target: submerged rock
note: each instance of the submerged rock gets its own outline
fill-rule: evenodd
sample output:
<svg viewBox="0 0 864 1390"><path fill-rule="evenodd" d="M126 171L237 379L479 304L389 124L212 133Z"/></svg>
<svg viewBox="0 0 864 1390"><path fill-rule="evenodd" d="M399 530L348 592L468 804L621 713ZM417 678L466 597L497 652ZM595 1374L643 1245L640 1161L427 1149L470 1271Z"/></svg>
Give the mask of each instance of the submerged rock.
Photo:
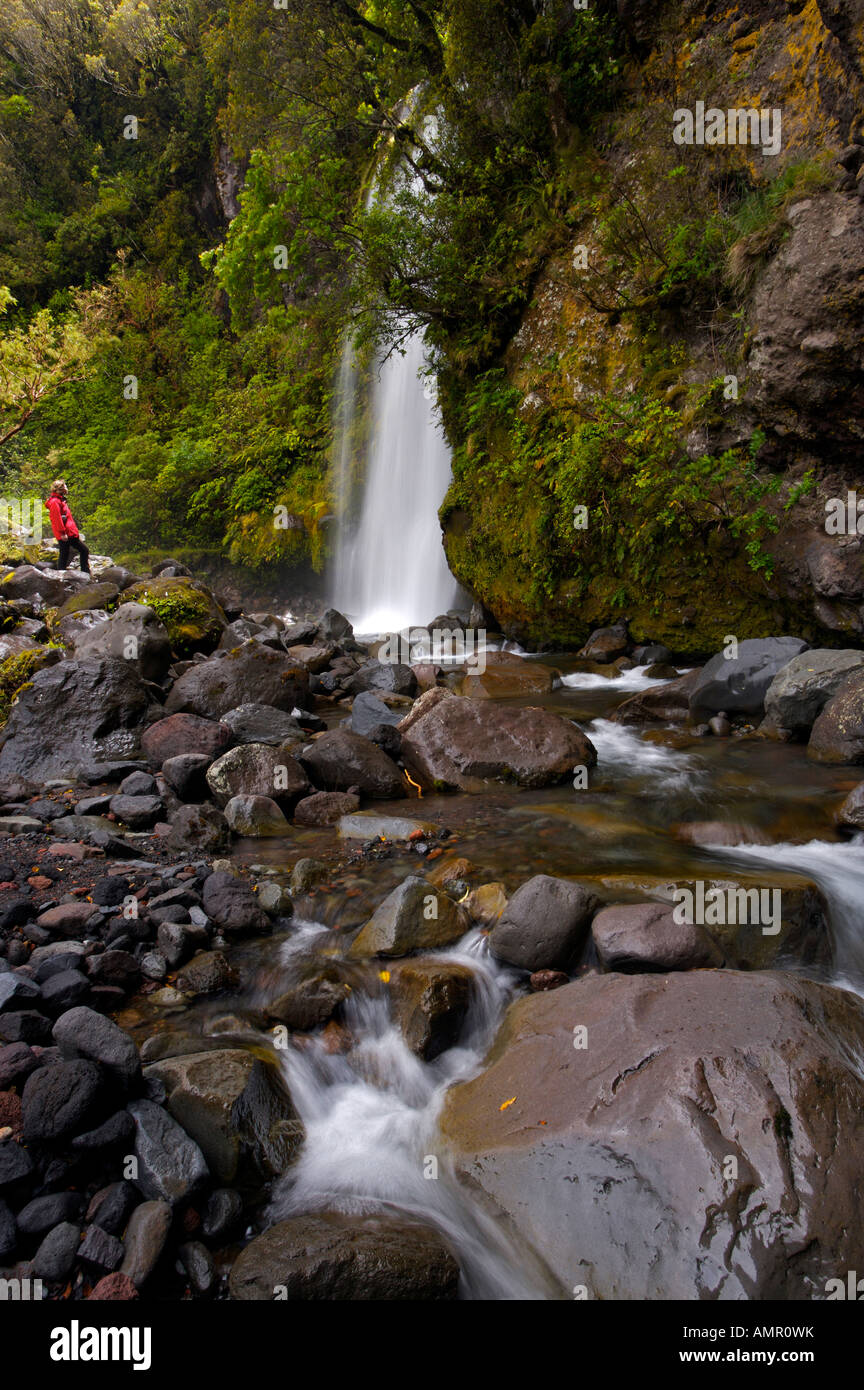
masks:
<svg viewBox="0 0 864 1390"><path fill-rule="evenodd" d="M417 950L429 950L449 944L463 935L468 928L468 919L464 911L447 896L438 892L424 879L412 876L407 878L387 896L353 941L348 953L350 958L357 959L379 955L401 956Z"/></svg>
<svg viewBox="0 0 864 1390"><path fill-rule="evenodd" d="M434 956L419 957L395 964L391 973L390 990L394 1017L410 1050L427 1061L432 1061L445 1050L457 1043L471 1002L474 988L474 975L468 967Z"/></svg>

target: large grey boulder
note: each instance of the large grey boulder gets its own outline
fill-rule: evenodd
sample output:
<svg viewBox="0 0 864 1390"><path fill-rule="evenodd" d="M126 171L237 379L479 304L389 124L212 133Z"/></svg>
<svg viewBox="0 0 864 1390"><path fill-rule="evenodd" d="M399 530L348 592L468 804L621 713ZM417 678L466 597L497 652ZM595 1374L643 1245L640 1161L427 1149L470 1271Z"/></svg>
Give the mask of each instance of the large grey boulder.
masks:
<svg viewBox="0 0 864 1390"><path fill-rule="evenodd" d="M724 652L717 653L703 668L691 691L689 701L691 713L713 713L722 711L754 715L761 711L769 688L775 676L795 657L807 650L807 643L794 637L773 637L762 639L747 639L738 643L736 656L727 657Z"/></svg>
<svg viewBox="0 0 864 1390"><path fill-rule="evenodd" d="M231 730L236 744L268 744L281 745L292 742L302 743L307 741L308 736L293 716L284 710L265 704L251 702L227 711L220 718Z"/></svg>
<svg viewBox="0 0 864 1390"><path fill-rule="evenodd" d="M600 911L592 922L591 932L599 960L607 970L629 973L658 972L711 968L723 966L724 953L702 925L675 922L673 908L662 903L653 903L615 904Z"/></svg>
<svg viewBox="0 0 864 1390"><path fill-rule="evenodd" d="M232 798L237 796L268 797L286 808L293 805L309 788L309 779L303 768L291 753L292 745L279 746L268 743L243 743L227 751L212 763L208 769L206 779L212 795L218 805L225 807Z"/></svg>
<svg viewBox="0 0 864 1390"><path fill-rule="evenodd" d="M133 663L105 657L87 661L64 661L36 673L28 685L20 691L0 738L0 784L18 782L42 787L48 778L73 777L85 765L135 755L152 698Z"/></svg>
<svg viewBox="0 0 864 1390"><path fill-rule="evenodd" d="M73 637L74 652L77 660L96 659L106 657L134 662L144 679L159 683L163 679L171 662L171 646L167 630L154 611L143 604L130 603L122 606L105 621Z"/></svg>
<svg viewBox="0 0 864 1390"><path fill-rule="evenodd" d="M462 908L446 895L437 891L427 880L412 876L407 878L386 897L352 943L348 953L350 958L359 959L378 955L401 956L417 950L429 950L444 946L458 939L468 930L468 919Z"/></svg>
<svg viewBox="0 0 864 1390"><path fill-rule="evenodd" d="M81 1058L102 1065L113 1078L124 1086L131 1086L140 1075L140 1062L138 1050L131 1036L110 1019L85 1006L78 1006L63 1013L54 1025L53 1036L64 1057L68 1059Z"/></svg>
<svg viewBox="0 0 864 1390"><path fill-rule="evenodd" d="M239 794L231 797L224 808L225 818L232 832L239 837L256 838L277 838L290 834L290 825L277 802L268 796Z"/></svg>
<svg viewBox="0 0 864 1390"><path fill-rule="evenodd" d="M836 692L827 702L813 725L807 749L807 756L817 762L833 764L856 764L864 762L864 670L855 670L846 676Z"/></svg>
<svg viewBox="0 0 864 1390"><path fill-rule="evenodd" d="M300 759L313 781L324 790L346 791L353 788L374 799L392 799L404 797L406 793L402 775L398 767L376 744L346 728L337 728L322 734L304 749Z"/></svg>
<svg viewBox="0 0 864 1390"><path fill-rule="evenodd" d="M595 901L581 885L546 875L538 875L520 886L507 904L489 936L489 946L493 955L506 963L531 972L543 969L566 970L576 959L587 937Z"/></svg>
<svg viewBox="0 0 864 1390"><path fill-rule="evenodd" d="M810 650L793 658L773 679L765 698L765 717L778 727L796 735L806 735L827 702L837 691L849 674L864 666L864 652L852 649L836 650Z"/></svg>
<svg viewBox="0 0 864 1390"><path fill-rule="evenodd" d="M540 1253L565 1295L607 1300L805 1300L825 1298L826 1278L864 1267L864 1228L859 1218L858 1179L864 1159L864 1082L856 1062L864 1046L864 1004L852 994L783 973L711 970L652 975L602 974L512 1004L481 1075L448 1090L440 1123L442 1140L460 1178L486 1207Z"/></svg>

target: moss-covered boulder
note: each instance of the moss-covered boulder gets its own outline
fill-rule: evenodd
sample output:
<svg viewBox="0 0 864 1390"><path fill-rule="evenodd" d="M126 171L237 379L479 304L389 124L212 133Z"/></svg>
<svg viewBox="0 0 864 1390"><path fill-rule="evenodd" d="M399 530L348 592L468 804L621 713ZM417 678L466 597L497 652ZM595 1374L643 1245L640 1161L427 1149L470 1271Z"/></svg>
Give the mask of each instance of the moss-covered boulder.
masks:
<svg viewBox="0 0 864 1390"><path fill-rule="evenodd" d="M119 594L119 589L116 584L100 581L83 589L72 595L56 610L55 621L58 622L67 616L90 610L107 609L115 602Z"/></svg>
<svg viewBox="0 0 864 1390"><path fill-rule="evenodd" d="M18 692L29 683L33 675L38 671L59 661L61 656L60 650L55 647L33 645L11 652L0 661L0 725L5 724L13 701Z"/></svg>
<svg viewBox="0 0 864 1390"><path fill-rule="evenodd" d="M145 605L154 611L167 629L173 652L177 658L186 657L197 651L210 652L217 647L227 622L225 614L208 587L199 581L188 577L158 577L136 583L122 593L120 605L132 602Z"/></svg>

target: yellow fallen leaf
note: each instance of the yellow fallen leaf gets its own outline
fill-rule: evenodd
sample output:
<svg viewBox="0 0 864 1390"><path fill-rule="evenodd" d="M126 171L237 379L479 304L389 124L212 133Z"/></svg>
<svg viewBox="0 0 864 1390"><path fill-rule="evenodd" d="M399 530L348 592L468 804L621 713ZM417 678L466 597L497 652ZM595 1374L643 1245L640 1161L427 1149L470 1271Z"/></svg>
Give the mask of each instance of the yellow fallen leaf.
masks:
<svg viewBox="0 0 864 1390"><path fill-rule="evenodd" d="M383 970L379 972L379 977L381 981L385 983L389 983L391 976L390 972L387 970Z"/></svg>
<svg viewBox="0 0 864 1390"><path fill-rule="evenodd" d="M498 1109L502 1112L508 1108L514 1103L517 1098L514 1096L503 1103Z"/></svg>

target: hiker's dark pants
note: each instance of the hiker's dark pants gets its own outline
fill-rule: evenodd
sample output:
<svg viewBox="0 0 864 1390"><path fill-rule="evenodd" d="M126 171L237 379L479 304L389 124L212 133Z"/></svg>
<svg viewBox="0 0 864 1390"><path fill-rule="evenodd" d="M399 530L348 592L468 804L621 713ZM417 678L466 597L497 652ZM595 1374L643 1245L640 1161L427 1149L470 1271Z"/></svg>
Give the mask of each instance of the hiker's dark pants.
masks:
<svg viewBox="0 0 864 1390"><path fill-rule="evenodd" d="M89 573L89 550L80 538L69 538L58 540L59 553L57 567L60 571L68 568L70 549L74 549L79 555L81 572Z"/></svg>

